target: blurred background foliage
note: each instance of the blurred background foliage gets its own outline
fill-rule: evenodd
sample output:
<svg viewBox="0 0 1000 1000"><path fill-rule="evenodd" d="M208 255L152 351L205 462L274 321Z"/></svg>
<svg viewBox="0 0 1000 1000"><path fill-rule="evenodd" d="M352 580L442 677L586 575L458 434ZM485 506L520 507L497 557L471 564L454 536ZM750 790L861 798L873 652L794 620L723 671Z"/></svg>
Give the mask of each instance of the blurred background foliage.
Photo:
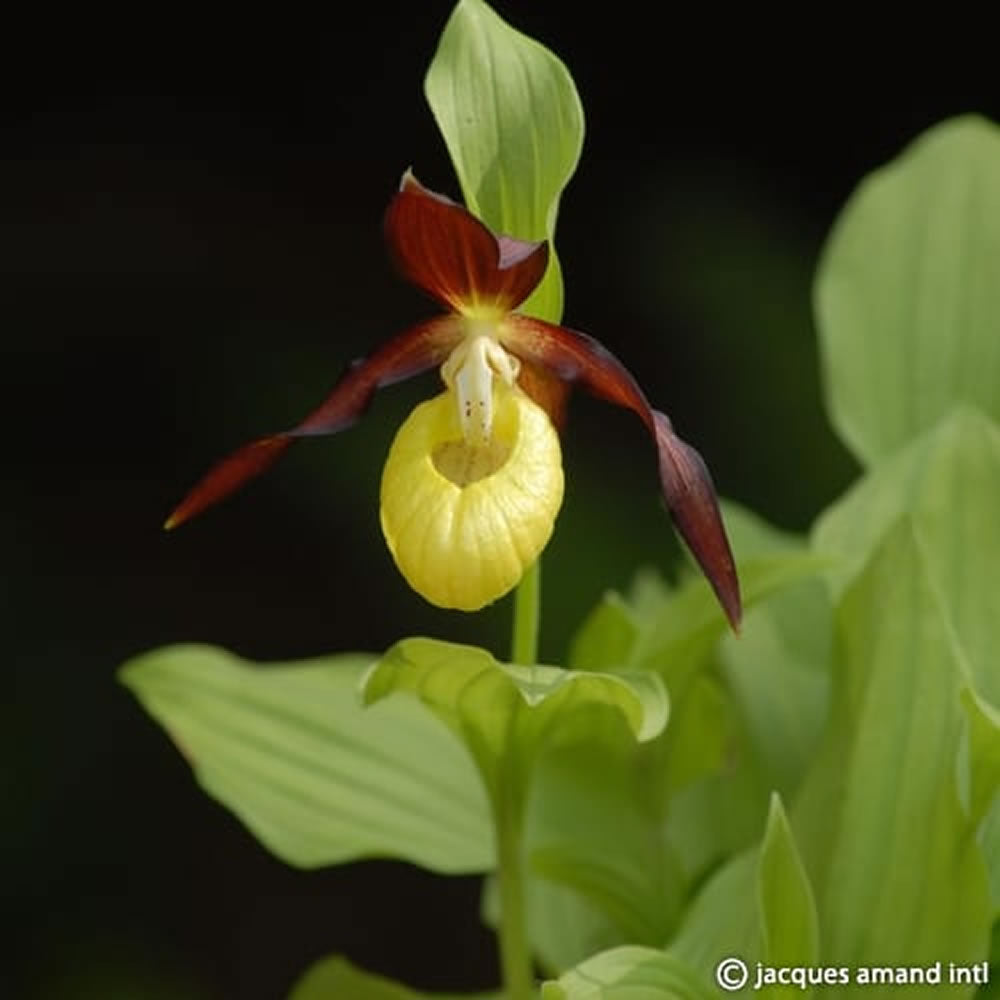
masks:
<svg viewBox="0 0 1000 1000"><path fill-rule="evenodd" d="M381 214L407 165L432 188L459 194L421 89L449 4L435 3L347 7L329 24L279 16L103 19L92 11L8 26L0 130L0 398L6 411L5 484L0 496L0 621L5 637L3 852L9 925L5 997L269 998L281 995L311 960L333 951L422 988L491 986L497 977L492 937L479 923L479 879L440 879L399 863L374 862L309 874L284 868L195 786L183 761L113 677L118 664L139 651L170 641L212 641L256 660L384 648L408 633L477 642L507 654L508 602L473 617L438 612L406 589L381 541L376 510L380 467L395 429L415 402L435 390L433 376L383 392L362 424L337 438L304 443L268 477L219 510L167 537L161 519L211 461L245 439L294 422L323 396L348 361L434 308L392 274L382 251ZM816 50L812 35L781 42L763 26L676 26L673 33L564 0L509 2L496 10L561 55L575 77L588 119L584 158L563 199L558 239L567 287L566 322L598 337L627 363L653 399L708 459L720 490L784 528L802 531L855 473L823 414L810 301L812 271L824 236L854 184L932 122L968 110L1000 119L1000 86L974 58L954 75L928 74L920 46L894 51L891 73L877 51ZM677 549L658 495L652 448L634 417L577 395L565 441L568 498L545 562L544 658L562 662L572 631L606 587L625 587L640 564L671 570Z"/></svg>

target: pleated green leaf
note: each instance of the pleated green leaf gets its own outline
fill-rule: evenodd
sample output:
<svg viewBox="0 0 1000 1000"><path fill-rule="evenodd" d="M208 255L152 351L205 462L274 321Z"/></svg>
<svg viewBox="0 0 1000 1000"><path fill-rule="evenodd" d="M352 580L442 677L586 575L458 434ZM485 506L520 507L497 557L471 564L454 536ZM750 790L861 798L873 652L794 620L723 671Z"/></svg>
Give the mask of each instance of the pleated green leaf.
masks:
<svg viewBox="0 0 1000 1000"><path fill-rule="evenodd" d="M791 822L783 829L772 816L762 847L736 856L712 877L694 901L670 951L707 976L724 956L738 956L752 968L756 961L806 965L813 950L808 885L815 902L819 965L844 968L926 966L943 959L965 966L987 958L992 917L984 859L975 838L975 822L961 804L958 777L964 722L961 701L967 672L911 522L904 517L890 532L838 606L831 714L824 740L791 811ZM823 986L823 997L871 996L871 986L852 982ZM926 996L969 996L969 986L927 986ZM920 995L919 987L910 987L906 995ZM797 874L796 852L804 872Z"/></svg>
<svg viewBox="0 0 1000 1000"><path fill-rule="evenodd" d="M527 880L526 893L527 922L530 929L532 951L540 968L550 975L557 975L601 951L629 943L619 927L593 902L574 888L539 877L532 877ZM499 925L500 904L495 877L488 879L485 889L482 908L484 921L493 928Z"/></svg>
<svg viewBox="0 0 1000 1000"><path fill-rule="evenodd" d="M766 788L777 790L787 799L796 791L818 745L829 708L829 664L833 614L825 591L814 580L791 589L747 616L741 636L725 640L720 654L723 673L746 732ZM809 643L800 643L797 630L807 623L813 628Z"/></svg>
<svg viewBox="0 0 1000 1000"><path fill-rule="evenodd" d="M639 618L627 599L615 591L607 591L588 615L573 638L570 649L569 664L571 668L582 670L606 670L619 669L628 665L640 628Z"/></svg>
<svg viewBox="0 0 1000 1000"><path fill-rule="evenodd" d="M991 897L994 919L1000 919L1000 796L995 796L980 825L979 832L979 841L989 873ZM1000 927L995 925L993 953L992 958L994 963L1000 963Z"/></svg>
<svg viewBox="0 0 1000 1000"><path fill-rule="evenodd" d="M371 704L398 690L415 694L458 734L476 760L490 795L511 794L511 788L501 788L503 782L517 782L522 794L527 791L530 775L540 750L553 740L570 741L593 724L593 708L621 716L636 741L653 739L667 725L668 703L664 687L654 673L622 675L571 672L554 667L502 664L480 648L422 638L410 638L397 643L370 669L363 686L365 702Z"/></svg>
<svg viewBox="0 0 1000 1000"><path fill-rule="evenodd" d="M978 837L989 872L994 916L1000 916L1000 712L977 695L970 686L962 690L962 705L965 712L966 728L964 745L963 792L963 803L969 813L971 823L978 826Z"/></svg>
<svg viewBox="0 0 1000 1000"><path fill-rule="evenodd" d="M672 693L703 663L720 639L730 631L712 592L700 575L685 578L679 586L670 587L654 574L644 570L638 574L628 595L607 592L573 638L569 660L574 669L610 670L622 667L658 670ZM784 590L829 569L829 559L807 550L803 540L779 531L756 516L732 503L724 504L725 519L739 569L744 608L747 613Z"/></svg>
<svg viewBox="0 0 1000 1000"><path fill-rule="evenodd" d="M669 952L709 981L714 977L720 961L726 958L739 958L752 970L757 961L761 959L760 913L756 898L759 888L759 848L755 846L732 857L708 878L692 901L677 935L670 942Z"/></svg>
<svg viewBox="0 0 1000 1000"><path fill-rule="evenodd" d="M425 81L425 93L450 154L468 208L496 230L524 240L554 239L560 194L576 168L582 147L584 127L582 107L570 74L562 62L545 47L509 26L482 0L459 0L446 26ZM545 278L520 310L557 323L562 315L563 289L559 263L553 249Z"/></svg>
<svg viewBox="0 0 1000 1000"><path fill-rule="evenodd" d="M674 589L647 575L643 575L641 607L633 600L609 591L587 618L572 642L570 661L575 669L648 669L660 672L671 689L694 672L729 629L708 587L699 579L690 579ZM741 563L739 569L745 609L749 609L785 588L819 574L829 566L829 558L801 549L758 556Z"/></svg>
<svg viewBox="0 0 1000 1000"><path fill-rule="evenodd" d="M542 874L596 901L627 927L644 933L659 920L655 889L666 883L650 882L650 871L641 868L654 857L649 851L632 852L646 837L647 825L634 783L623 782L638 743L651 741L665 728L668 711L666 691L654 673L614 674L578 673L551 667L501 664L483 649L416 637L396 644L369 673L363 689L370 703L398 690L414 693L460 736L475 759L488 792L496 805L526 818L525 846L533 883ZM529 927L534 926L544 900L538 890L530 889ZM566 943L549 937L540 946L545 953L566 952ZM540 930L544 939L551 928Z"/></svg>
<svg viewBox="0 0 1000 1000"><path fill-rule="evenodd" d="M721 668L750 742L765 792L776 789L786 801L790 801L818 744L828 709L829 667L832 636L832 610L829 596L821 578L794 580L747 613L740 636L725 636L720 649ZM803 558L808 547L804 538L780 532L749 514L727 509L727 519L736 529L740 549L761 559L781 553L786 559ZM813 555L815 569L831 566Z"/></svg>
<svg viewBox="0 0 1000 1000"><path fill-rule="evenodd" d="M488 807L470 757L450 733L414 699L395 698L365 710L358 691L362 675L374 659L368 655L344 655L291 664L252 665L219 648L183 644L139 656L124 667L120 677L174 741L207 792L238 815L263 844L289 864L308 868L372 856L398 857L442 873L481 872L493 868L495 851Z"/></svg>
<svg viewBox="0 0 1000 1000"><path fill-rule="evenodd" d="M504 1000L498 993L456 994L430 994L416 991L388 979L358 969L342 956L332 956L315 962L295 984L287 1000Z"/></svg>
<svg viewBox="0 0 1000 1000"><path fill-rule="evenodd" d="M1000 712L977 695L970 686L962 690L962 705L966 714L967 729L965 750L967 755L967 785L964 803L974 824L981 822L1000 792Z"/></svg>
<svg viewBox="0 0 1000 1000"><path fill-rule="evenodd" d="M809 967L816 965L819 959L818 920L812 889L779 796L773 794L767 825L760 852L757 893L764 963L776 968ZM760 991L763 997L810 997L814 990L793 985L772 984Z"/></svg>
<svg viewBox="0 0 1000 1000"><path fill-rule="evenodd" d="M538 887L534 898L539 914L531 921L540 955L581 960L581 947L625 943L660 944L674 933L688 894L712 867L759 836L766 816L768 791L773 787L794 788L806 768L825 719L831 618L828 600L817 574L828 562L807 551L803 539L781 533L745 511L728 504L726 515L750 600L742 635L718 643L727 630L697 580L672 590L650 574L640 574L627 598L608 593L573 642L572 663L590 669L644 666L662 673L671 693L671 724L657 740L630 753L565 748L566 766L549 782L545 764L539 774L539 806L530 813L533 844L550 847L535 854L536 870L560 884ZM594 815L567 809L579 822L562 822L559 804L576 786L579 799L590 797ZM573 907L562 890L568 886L580 894L578 919L547 919L548 910L564 914ZM717 675L720 665L729 683L727 691Z"/></svg>
<svg viewBox="0 0 1000 1000"><path fill-rule="evenodd" d="M647 754L646 771L654 775L644 796L649 809L670 817L666 837L679 856L687 878L694 879L758 836L766 815L768 792L776 788L786 795L796 788L820 734L825 716L831 620L829 601L819 575L830 559L808 551L804 539L780 531L738 506L726 503L724 513L741 572L747 609L740 637L731 636L706 586L694 578L673 589L650 573L639 574L627 597L609 592L583 624L572 643L571 664L584 669L646 668L660 672L671 694L672 724ZM721 669L727 683L723 689L715 675Z"/></svg>
<svg viewBox="0 0 1000 1000"><path fill-rule="evenodd" d="M816 281L815 300L829 413L841 437L865 466L883 459L935 424L957 403L968 402L1000 420L1000 188L1000 128L981 118L968 116L947 121L922 135L894 162L870 175L849 200L824 250Z"/></svg>
<svg viewBox="0 0 1000 1000"><path fill-rule="evenodd" d="M813 885L819 918L822 963L840 966L926 966L943 958L961 965L983 960L988 953L991 918L985 865L974 836L974 824L961 804L957 778L963 723L960 695L967 679L962 657L911 519L904 517L891 529L858 580L847 590L838 609L831 715L825 740L791 814L797 841ZM865 996L867 986L855 983L825 988L823 996ZM927 996L968 996L969 988L926 986ZM906 995L921 995L915 987Z"/></svg>
<svg viewBox="0 0 1000 1000"><path fill-rule="evenodd" d="M525 836L533 875L575 890L605 916L618 931L610 939L615 943L659 944L666 940L677 919L685 886L680 864L663 834L661 822L652 803L648 747L637 747L626 727L613 717L594 713L587 738L558 744L539 761ZM549 940L562 934L563 927L538 928ZM576 962L587 955L573 956Z"/></svg>
<svg viewBox="0 0 1000 1000"><path fill-rule="evenodd" d="M418 993L390 980L359 970L340 955L323 959L313 965L298 981L289 995L287 1000L388 1000L428 1000L425 994Z"/></svg>
<svg viewBox="0 0 1000 1000"><path fill-rule="evenodd" d="M656 739L638 746L621 717L594 708L578 711L578 735L561 739L538 757L526 818L525 841L529 861L528 920L533 951L548 970L563 971L596 952L627 943L659 946L673 934L694 877L673 843L670 809L662 788L684 772L729 767L723 751L727 730L713 708L719 696L709 677L699 677L676 713L672 702L670 727ZM664 740L678 723L683 730L676 755L669 753ZM487 893L484 909L490 922L497 920L496 898Z"/></svg>
<svg viewBox="0 0 1000 1000"><path fill-rule="evenodd" d="M544 984L541 993L541 1000L710 1000L716 995L691 968L675 957L661 951L635 946L622 946L592 957L558 979Z"/></svg>
<svg viewBox="0 0 1000 1000"><path fill-rule="evenodd" d="M888 461L877 466L819 520L814 535L815 546L837 558L830 578L838 594L854 580L886 533L902 514L910 514L929 572L939 592L970 669L977 693L1000 707L1000 593L997 555L1000 545L1000 428L980 412L963 407Z"/></svg>

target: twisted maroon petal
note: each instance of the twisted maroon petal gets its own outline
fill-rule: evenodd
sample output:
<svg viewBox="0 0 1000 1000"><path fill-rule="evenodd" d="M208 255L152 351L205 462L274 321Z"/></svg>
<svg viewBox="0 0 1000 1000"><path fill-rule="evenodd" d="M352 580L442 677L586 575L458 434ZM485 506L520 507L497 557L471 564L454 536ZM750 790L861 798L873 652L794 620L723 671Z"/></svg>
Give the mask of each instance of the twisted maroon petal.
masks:
<svg viewBox="0 0 1000 1000"><path fill-rule="evenodd" d="M530 242L495 234L464 207L426 188L407 170L385 216L384 229L390 255L403 276L448 309L465 313L477 307L493 307L505 312L514 308L527 298L543 277L548 261L547 242Z"/></svg>
<svg viewBox="0 0 1000 1000"><path fill-rule="evenodd" d="M570 385L554 374L546 367L522 358L517 383L523 392L546 411L554 427L561 433L565 425L567 405Z"/></svg>
<svg viewBox="0 0 1000 1000"><path fill-rule="evenodd" d="M738 578L710 474L699 453L676 435L667 416L651 408L642 391L626 368L600 343L584 334L518 314L511 314L500 325L500 339L511 352L524 359L546 367L567 381L578 382L597 396L632 410L639 416L656 442L663 493L675 524L710 583L733 629L737 631L741 618L741 602Z"/></svg>
<svg viewBox="0 0 1000 1000"><path fill-rule="evenodd" d="M461 318L449 314L418 325L388 341L367 358L352 364L319 407L294 428L255 440L243 446L213 466L186 496L163 525L169 531L230 495L248 481L264 472L286 451L297 438L333 434L350 426L362 415L376 389L418 374L441 362L462 336Z"/></svg>

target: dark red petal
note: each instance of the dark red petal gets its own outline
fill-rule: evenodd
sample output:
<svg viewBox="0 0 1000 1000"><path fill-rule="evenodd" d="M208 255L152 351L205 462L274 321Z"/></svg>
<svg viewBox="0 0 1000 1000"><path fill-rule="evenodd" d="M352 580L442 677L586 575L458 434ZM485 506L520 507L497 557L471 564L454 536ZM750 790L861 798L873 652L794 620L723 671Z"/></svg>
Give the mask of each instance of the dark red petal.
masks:
<svg viewBox="0 0 1000 1000"><path fill-rule="evenodd" d="M518 385L532 400L546 411L553 425L561 432L565 425L566 413L569 390L569 384L563 381L546 368L528 360L522 360L517 381Z"/></svg>
<svg viewBox="0 0 1000 1000"><path fill-rule="evenodd" d="M659 455L661 482L673 520L710 582L734 631L738 631L741 615L741 603L738 577L718 505L715 489L707 466L699 453L675 434L668 418L661 411L653 411Z"/></svg>
<svg viewBox="0 0 1000 1000"><path fill-rule="evenodd" d="M286 435L280 434L255 440L241 447L211 468L173 511L164 523L164 530L172 530L234 492L246 482L260 474L272 465L290 446L293 439Z"/></svg>
<svg viewBox="0 0 1000 1000"><path fill-rule="evenodd" d="M402 275L450 310L466 312L475 307L491 306L506 312L523 302L542 279L549 259L547 242L530 242L495 234L464 207L426 188L408 171L386 212L384 226L389 252Z"/></svg>
<svg viewBox="0 0 1000 1000"><path fill-rule="evenodd" d="M584 334L518 314L505 317L500 327L500 339L511 352L521 358L547 367L566 380L580 383L595 395L632 410L638 415L654 438L658 450L661 485L674 522L714 590L733 629L737 631L741 617L741 601L736 570L710 475L699 453L675 434L667 416L651 408L642 391L626 368L596 340Z"/></svg>
<svg viewBox="0 0 1000 1000"><path fill-rule="evenodd" d="M250 442L220 461L191 490L166 521L165 529L174 528L230 495L245 483L265 471L300 437L333 434L348 427L362 415L376 389L420 373L442 362L463 334L460 318L451 315L436 318L416 326L388 341L367 358L353 363L321 405L294 428Z"/></svg>

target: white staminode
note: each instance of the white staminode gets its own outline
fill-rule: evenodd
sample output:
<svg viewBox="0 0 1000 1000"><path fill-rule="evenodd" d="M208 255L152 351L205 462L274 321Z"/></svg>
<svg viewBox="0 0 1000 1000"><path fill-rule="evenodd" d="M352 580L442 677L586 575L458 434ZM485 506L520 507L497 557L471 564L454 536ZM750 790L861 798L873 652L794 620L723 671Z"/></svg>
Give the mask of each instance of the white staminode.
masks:
<svg viewBox="0 0 1000 1000"><path fill-rule="evenodd" d="M442 366L441 375L446 384L455 394L459 411L459 420L465 440L471 444L487 443L491 438L493 421L493 377L498 375L509 387L515 383L520 367L519 361L507 353L493 337L487 334L471 334L463 339Z"/></svg>

